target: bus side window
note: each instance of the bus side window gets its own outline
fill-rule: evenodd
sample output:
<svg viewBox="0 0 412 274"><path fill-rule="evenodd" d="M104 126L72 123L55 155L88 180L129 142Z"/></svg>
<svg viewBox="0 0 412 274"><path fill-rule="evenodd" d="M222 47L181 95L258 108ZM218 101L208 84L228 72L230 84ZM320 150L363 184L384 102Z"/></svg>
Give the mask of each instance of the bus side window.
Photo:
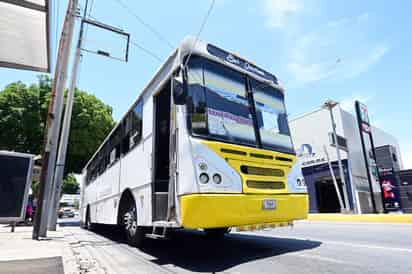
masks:
<svg viewBox="0 0 412 274"><path fill-rule="evenodd" d="M122 155L126 155L129 152L130 148L130 140L131 122L131 112L129 112L126 116L125 120L123 122L124 134L122 137L121 153Z"/></svg>
<svg viewBox="0 0 412 274"><path fill-rule="evenodd" d="M116 150L115 148L111 151L110 156L109 166L110 165L111 165L115 162L116 158Z"/></svg>
<svg viewBox="0 0 412 274"><path fill-rule="evenodd" d="M128 135L129 141L129 145L130 149L131 149L138 144L139 144L142 136L142 125L143 105L143 101L139 101L136 105L132 110L130 114L130 124L131 126L130 131Z"/></svg>

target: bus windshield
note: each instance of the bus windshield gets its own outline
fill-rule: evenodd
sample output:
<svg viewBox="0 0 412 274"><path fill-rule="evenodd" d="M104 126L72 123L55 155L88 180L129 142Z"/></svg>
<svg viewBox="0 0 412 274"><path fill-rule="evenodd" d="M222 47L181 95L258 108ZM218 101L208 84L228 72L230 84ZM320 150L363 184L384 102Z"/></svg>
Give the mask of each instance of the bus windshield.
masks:
<svg viewBox="0 0 412 274"><path fill-rule="evenodd" d="M284 103L283 94L278 90L270 86L256 82L252 79L251 83L253 94L253 96L256 112L257 123L263 148L269 149L279 147L288 149L292 149L292 145L285 106Z"/></svg>
<svg viewBox="0 0 412 274"><path fill-rule="evenodd" d="M189 63L188 83L189 85L190 107L192 135L233 143L257 147L261 144L262 148L280 151L293 152L282 92L254 80L250 80L253 96L248 96L247 87L248 80L246 76L229 68L200 57L192 57Z"/></svg>

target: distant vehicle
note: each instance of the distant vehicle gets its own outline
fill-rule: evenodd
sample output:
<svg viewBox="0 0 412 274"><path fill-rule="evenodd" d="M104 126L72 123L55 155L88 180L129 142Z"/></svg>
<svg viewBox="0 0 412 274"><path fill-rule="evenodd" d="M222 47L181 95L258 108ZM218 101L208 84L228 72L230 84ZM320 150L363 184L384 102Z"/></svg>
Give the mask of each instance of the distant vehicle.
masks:
<svg viewBox="0 0 412 274"><path fill-rule="evenodd" d="M69 207L63 207L65 208L60 208L58 213L58 217L60 218L69 217L71 218L75 216L75 210L73 208Z"/></svg>
<svg viewBox="0 0 412 274"><path fill-rule="evenodd" d="M95 223L118 225L123 228L131 245L140 245L144 237L161 238L165 236L166 230L175 228L202 229L209 235L219 237L235 228L240 230L289 225L295 220L307 218L308 196L302 180L300 167L292 144L284 101L284 91L276 76L237 56L210 44L188 38L173 52L139 96L137 100L104 141L83 170L84 180L82 188L80 216L84 226L91 229Z"/></svg>

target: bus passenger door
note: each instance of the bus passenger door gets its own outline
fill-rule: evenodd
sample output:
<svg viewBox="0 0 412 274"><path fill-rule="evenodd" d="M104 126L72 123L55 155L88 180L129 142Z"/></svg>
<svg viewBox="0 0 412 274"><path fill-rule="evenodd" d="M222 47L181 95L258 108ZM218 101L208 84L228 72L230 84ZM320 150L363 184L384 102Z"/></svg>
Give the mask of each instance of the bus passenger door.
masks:
<svg viewBox="0 0 412 274"><path fill-rule="evenodd" d="M167 83L158 94L154 95L153 101L154 105L154 114L153 131L154 135L153 142L153 153L152 186L152 211L153 221L165 221L168 216L168 205L170 170L170 159L169 157L170 151L171 109L171 93L170 83Z"/></svg>

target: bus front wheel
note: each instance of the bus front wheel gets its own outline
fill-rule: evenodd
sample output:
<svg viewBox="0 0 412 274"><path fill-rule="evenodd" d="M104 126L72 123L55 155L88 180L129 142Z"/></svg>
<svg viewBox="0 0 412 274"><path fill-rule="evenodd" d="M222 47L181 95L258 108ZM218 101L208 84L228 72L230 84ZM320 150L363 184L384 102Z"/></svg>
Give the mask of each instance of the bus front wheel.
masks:
<svg viewBox="0 0 412 274"><path fill-rule="evenodd" d="M126 211L123 215L123 225L129 245L137 247L141 246L143 242L145 236L144 234L144 230L140 227L138 225L137 216L137 212L136 207L134 201L132 201L129 205L128 209Z"/></svg>

